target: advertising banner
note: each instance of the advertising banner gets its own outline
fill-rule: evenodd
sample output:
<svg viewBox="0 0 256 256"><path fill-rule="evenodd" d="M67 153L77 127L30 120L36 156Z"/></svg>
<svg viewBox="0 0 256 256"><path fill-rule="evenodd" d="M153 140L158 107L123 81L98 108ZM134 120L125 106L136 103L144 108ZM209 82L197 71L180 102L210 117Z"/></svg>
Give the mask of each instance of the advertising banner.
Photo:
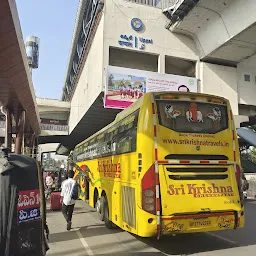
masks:
<svg viewBox="0 0 256 256"><path fill-rule="evenodd" d="M133 103L138 99L143 96L144 93L149 92L176 91L197 92L197 79L190 77L158 73L133 69L118 67L108 66L106 73L107 80L106 83L106 87L104 103L104 107L107 108L125 109Z"/></svg>
<svg viewBox="0 0 256 256"><path fill-rule="evenodd" d="M41 130L45 130L58 131L68 131L68 124L67 120L63 120L49 119L41 118L40 120L40 124Z"/></svg>
<svg viewBox="0 0 256 256"><path fill-rule="evenodd" d="M26 45L25 43L26 49L26 53L29 66L33 68L38 68L39 52L39 38L32 36L28 36L26 39Z"/></svg>

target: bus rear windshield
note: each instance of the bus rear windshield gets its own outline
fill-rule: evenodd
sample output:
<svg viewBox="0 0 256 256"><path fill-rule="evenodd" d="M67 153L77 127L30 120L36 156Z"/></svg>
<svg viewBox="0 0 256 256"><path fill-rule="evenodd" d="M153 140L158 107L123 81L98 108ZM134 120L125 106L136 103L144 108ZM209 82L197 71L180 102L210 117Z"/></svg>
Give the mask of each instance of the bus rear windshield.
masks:
<svg viewBox="0 0 256 256"><path fill-rule="evenodd" d="M227 106L208 103L196 102L183 101L161 100L156 100L159 122L159 124L165 127L178 132L189 133L197 133L214 134L224 130L228 128L228 123Z"/></svg>

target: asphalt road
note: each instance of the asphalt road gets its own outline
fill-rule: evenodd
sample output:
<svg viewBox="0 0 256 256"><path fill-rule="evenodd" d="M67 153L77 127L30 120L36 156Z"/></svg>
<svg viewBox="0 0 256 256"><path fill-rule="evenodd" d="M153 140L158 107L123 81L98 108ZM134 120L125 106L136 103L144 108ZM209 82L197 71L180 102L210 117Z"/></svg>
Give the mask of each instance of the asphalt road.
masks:
<svg viewBox="0 0 256 256"><path fill-rule="evenodd" d="M140 238L123 231L120 229L108 230L101 221L97 220L97 213L81 201L77 201L76 207L73 217L73 229L67 232L63 216L60 212L52 212L48 211L48 224L51 232L49 245L50 249L46 256L63 256L106 255L147 255L151 256L160 255L187 255L210 256L256 256L256 201L246 201L245 207L246 219L246 224L243 229L210 233L204 233L184 235L173 237L162 237L159 242L154 238Z"/></svg>

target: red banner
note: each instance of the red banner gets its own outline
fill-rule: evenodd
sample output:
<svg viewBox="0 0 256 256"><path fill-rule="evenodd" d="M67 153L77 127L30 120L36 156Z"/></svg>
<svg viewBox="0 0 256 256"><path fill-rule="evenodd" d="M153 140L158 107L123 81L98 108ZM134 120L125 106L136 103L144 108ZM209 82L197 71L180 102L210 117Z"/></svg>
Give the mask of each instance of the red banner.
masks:
<svg viewBox="0 0 256 256"><path fill-rule="evenodd" d="M29 190L25 191L20 191L18 197L17 211L18 210L25 209L29 208L40 207L40 191L38 190Z"/></svg>

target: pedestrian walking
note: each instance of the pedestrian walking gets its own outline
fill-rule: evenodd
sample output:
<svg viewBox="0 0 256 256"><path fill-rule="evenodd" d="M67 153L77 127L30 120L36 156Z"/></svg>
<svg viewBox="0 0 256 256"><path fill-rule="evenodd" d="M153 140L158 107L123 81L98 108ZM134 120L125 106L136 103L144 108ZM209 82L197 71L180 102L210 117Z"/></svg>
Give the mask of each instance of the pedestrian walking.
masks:
<svg viewBox="0 0 256 256"><path fill-rule="evenodd" d="M62 212L67 223L67 230L70 230L72 225L72 217L75 204L75 199L72 199L72 197L73 191L76 185L76 181L73 179L74 175L74 173L71 169L68 173L68 179L62 182L61 189L62 187L61 194L62 208Z"/></svg>
<svg viewBox="0 0 256 256"><path fill-rule="evenodd" d="M46 198L49 198L50 193L51 194L54 181L52 177L52 174L50 173L48 173L45 179L46 191Z"/></svg>

